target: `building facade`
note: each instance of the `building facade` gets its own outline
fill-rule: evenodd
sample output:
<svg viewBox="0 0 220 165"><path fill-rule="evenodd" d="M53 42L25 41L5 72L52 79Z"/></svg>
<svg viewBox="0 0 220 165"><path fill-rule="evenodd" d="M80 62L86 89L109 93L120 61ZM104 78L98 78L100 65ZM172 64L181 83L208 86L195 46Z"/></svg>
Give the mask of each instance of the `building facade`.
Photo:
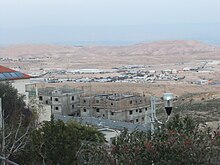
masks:
<svg viewBox="0 0 220 165"><path fill-rule="evenodd" d="M52 88L46 87L48 88L39 89L38 92L39 98L39 102L45 105L50 105L51 107L51 112L52 114L56 114L63 115L63 116L68 115L79 116L79 99L81 94L83 94L83 92L82 90L74 89L64 89L62 88L58 89Z"/></svg>
<svg viewBox="0 0 220 165"><path fill-rule="evenodd" d="M98 95L90 96L86 95L80 98L80 116L83 117L92 117L108 119L118 121L124 121L134 123L138 123L143 124L145 123L146 113L150 105L148 97L136 95L126 94L96 94Z"/></svg>
<svg viewBox="0 0 220 165"><path fill-rule="evenodd" d="M28 75L12 69L5 67L0 65L0 82L9 82L11 83L13 87L17 89L18 93L19 94L24 96L24 100L27 105L29 101L28 98L28 94L25 89L26 85L30 83L30 78L32 77Z"/></svg>

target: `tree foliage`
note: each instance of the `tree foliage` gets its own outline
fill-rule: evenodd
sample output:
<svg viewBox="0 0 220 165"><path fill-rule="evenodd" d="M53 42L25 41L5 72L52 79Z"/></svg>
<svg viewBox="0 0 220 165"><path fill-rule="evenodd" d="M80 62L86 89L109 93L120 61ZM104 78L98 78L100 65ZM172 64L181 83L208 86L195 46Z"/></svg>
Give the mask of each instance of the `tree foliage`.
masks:
<svg viewBox="0 0 220 165"><path fill-rule="evenodd" d="M119 136L121 137L116 138L115 143L112 149L112 154L116 161L115 164L144 164L167 165L177 165L188 164L199 165L201 164L206 165L215 164L219 161L220 153L219 151L220 145L219 141L220 137L220 132L218 131L211 135L210 129L200 130L198 126L190 117L186 117L182 119L177 115L173 119L173 120L166 125L157 130L151 138L143 138L142 133L135 132L129 133L125 131Z"/></svg>
<svg viewBox="0 0 220 165"><path fill-rule="evenodd" d="M19 121L20 112L25 113L25 104L23 100L23 96L19 95L17 90L10 84L12 83L6 82L1 82L0 85L0 98L2 98L2 106L4 113L4 118L8 120L7 121L13 122L17 120L14 119L18 119Z"/></svg>
<svg viewBox="0 0 220 165"><path fill-rule="evenodd" d="M73 122L70 122L66 124L60 120L56 121L52 120L51 122L45 122L42 127L34 131L31 136L29 143L26 147L26 150L16 157L21 164L47 164L51 165L58 164L66 165L77 164L77 157L83 143L89 142L104 143L104 136L98 131L95 128L81 125ZM31 154L31 159L30 157Z"/></svg>
<svg viewBox="0 0 220 165"><path fill-rule="evenodd" d="M177 115L167 124L157 129L153 135L148 134L150 133L136 131L132 132L128 132L127 130L122 131L119 137L115 138L111 147L107 149L103 148L103 153L95 158L95 154L93 154L93 161L87 162L86 161L80 164L88 164L92 165L99 164L99 162L104 162L108 165L153 165L184 165L202 165L216 165L220 160L220 131L211 132L209 128L201 130L197 124L188 116L182 119ZM92 146L88 146L87 153L93 153L100 153L100 146L96 147ZM82 152L82 157L89 156L83 153ZM102 161L99 160L100 156L102 159ZM108 154L103 154L107 151ZM89 151L89 147L90 147L90 152ZM97 160L95 163L94 160Z"/></svg>
<svg viewBox="0 0 220 165"><path fill-rule="evenodd" d="M0 134L1 146L1 155L6 159L10 159L25 146L28 138L28 135L32 127L32 116L33 118L31 111L28 110L30 109L25 108L25 104L23 100L23 96L19 95L17 90L8 82L1 82L0 85L0 96L2 99L2 110L3 118L1 119L2 125L1 123L2 126Z"/></svg>

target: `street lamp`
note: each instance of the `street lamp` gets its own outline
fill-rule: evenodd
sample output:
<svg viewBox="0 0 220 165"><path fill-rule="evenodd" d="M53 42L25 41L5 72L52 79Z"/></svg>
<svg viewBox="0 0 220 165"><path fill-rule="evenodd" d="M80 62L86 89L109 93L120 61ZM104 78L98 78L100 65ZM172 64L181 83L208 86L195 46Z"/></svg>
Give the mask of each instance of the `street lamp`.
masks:
<svg viewBox="0 0 220 165"><path fill-rule="evenodd" d="M173 93L164 93L163 96L164 105L167 116L167 118L165 122L166 123L169 119L170 115L172 111L173 101L174 96ZM155 96L151 96L151 122L150 120L151 128L151 134L153 134L155 129L154 128L155 121L156 122L160 124L164 124L164 123L158 120L156 116L156 98Z"/></svg>

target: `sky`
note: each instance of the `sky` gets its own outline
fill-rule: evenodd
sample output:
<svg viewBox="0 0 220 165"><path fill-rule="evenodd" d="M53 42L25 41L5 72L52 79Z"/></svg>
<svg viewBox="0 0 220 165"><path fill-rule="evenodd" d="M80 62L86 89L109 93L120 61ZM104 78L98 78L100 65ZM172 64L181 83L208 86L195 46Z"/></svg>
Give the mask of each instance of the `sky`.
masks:
<svg viewBox="0 0 220 165"><path fill-rule="evenodd" d="M0 0L0 44L40 43L75 44L122 44L140 42L149 42L157 40L184 39L192 39L199 40L215 44L220 44L220 0Z"/></svg>

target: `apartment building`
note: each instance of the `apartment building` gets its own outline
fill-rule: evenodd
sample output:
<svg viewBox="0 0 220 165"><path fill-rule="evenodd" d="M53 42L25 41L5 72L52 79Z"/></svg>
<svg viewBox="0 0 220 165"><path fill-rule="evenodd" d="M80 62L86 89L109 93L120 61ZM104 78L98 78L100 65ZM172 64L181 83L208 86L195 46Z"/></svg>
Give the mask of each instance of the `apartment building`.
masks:
<svg viewBox="0 0 220 165"><path fill-rule="evenodd" d="M63 116L68 115L79 116L79 99L81 94L83 94L83 91L78 89L69 89L61 88L57 89L52 87L48 87L46 88L38 89L39 100L40 102L41 103L45 105L50 105L51 107L51 112L52 114L56 114L63 115Z"/></svg>
<svg viewBox="0 0 220 165"><path fill-rule="evenodd" d="M86 95L82 96L80 99L80 116L85 117L92 117L108 119L118 121L124 121L133 123L137 123L144 124L146 119L146 111L149 109L150 105L149 97L139 95L129 94L97 94L92 96Z"/></svg>

